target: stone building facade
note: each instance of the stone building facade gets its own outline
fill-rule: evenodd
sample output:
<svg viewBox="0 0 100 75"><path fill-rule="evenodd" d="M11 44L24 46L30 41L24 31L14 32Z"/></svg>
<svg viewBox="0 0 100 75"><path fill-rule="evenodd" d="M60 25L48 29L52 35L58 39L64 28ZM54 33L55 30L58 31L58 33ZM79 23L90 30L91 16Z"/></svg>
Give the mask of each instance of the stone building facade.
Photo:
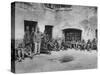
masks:
<svg viewBox="0 0 100 75"><path fill-rule="evenodd" d="M24 22L25 20L30 21L37 22L37 24L35 25L39 26L41 32L44 32L45 31L45 27L46 25L50 25L53 26L52 33L52 37L55 38L64 38L63 30L68 29L77 29L82 31L81 34L81 39L85 39L87 41L88 39L92 40L92 39L96 38L97 24L97 7L87 6L71 5L65 5L49 4L33 3L17 2L16 1L15 8L15 39L23 39L24 34L25 30L25 24ZM33 24L34 26L34 23Z"/></svg>

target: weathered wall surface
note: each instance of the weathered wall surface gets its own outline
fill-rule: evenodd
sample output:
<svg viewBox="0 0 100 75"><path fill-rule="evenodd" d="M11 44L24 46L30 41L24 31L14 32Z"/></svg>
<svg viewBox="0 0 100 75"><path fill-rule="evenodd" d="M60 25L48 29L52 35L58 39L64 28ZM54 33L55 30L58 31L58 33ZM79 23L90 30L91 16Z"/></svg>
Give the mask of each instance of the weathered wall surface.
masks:
<svg viewBox="0 0 100 75"><path fill-rule="evenodd" d="M63 37L62 32L62 30L68 28L72 28L81 29L82 31L82 38L86 40L88 39L92 39L95 38L95 29L97 29L97 9L96 11L95 7L81 6L73 6L72 5L71 10L67 10L63 8L64 11L60 10L61 11L56 11L46 8L41 4L31 3L16 3L15 20L15 35L16 39L22 39L24 35L24 20L26 20L37 21L41 32L44 32L44 29L45 25L52 25L54 26L53 31L53 36L54 38Z"/></svg>

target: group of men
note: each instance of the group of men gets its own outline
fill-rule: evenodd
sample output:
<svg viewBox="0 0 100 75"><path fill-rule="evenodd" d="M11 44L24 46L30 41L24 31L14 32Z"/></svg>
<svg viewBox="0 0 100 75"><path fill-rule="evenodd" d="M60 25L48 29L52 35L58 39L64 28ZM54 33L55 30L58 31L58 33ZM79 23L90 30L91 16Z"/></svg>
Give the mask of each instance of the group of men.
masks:
<svg viewBox="0 0 100 75"><path fill-rule="evenodd" d="M87 42L84 40L74 41L76 40L71 41L59 40L55 39L57 40L52 40L52 39L48 41L47 40L46 44L44 43L41 45L45 44L44 48L45 46L46 50L52 51L53 49L53 51L66 50L69 48L71 49L74 48L76 50L85 50L89 51L93 50L97 50L97 41L98 40L94 39L90 41L89 39ZM44 42L44 41L43 40L43 42Z"/></svg>
<svg viewBox="0 0 100 75"><path fill-rule="evenodd" d="M43 34L40 32L38 27L37 26L35 31L33 27L31 33L28 26L27 25L26 30L24 35L23 44L20 45L19 49L15 50L19 52L17 52L18 58L20 60L23 58L25 58L25 55L32 58L34 56L32 55L40 54L41 50L45 49L44 50L44 52L49 51L49 52L53 50L57 51L62 50L67 50L69 48L79 49L82 50L86 50L90 51L92 49L96 50L97 48L97 40L95 39L91 40L93 41L88 40L86 43L84 40L78 41L73 40L75 41L66 41L66 43L63 39L60 43L59 40L55 39L50 39L48 35L46 35L46 33Z"/></svg>
<svg viewBox="0 0 100 75"><path fill-rule="evenodd" d="M93 50L97 50L97 40L96 39L90 40L92 41L88 40L87 43L85 40L75 41L76 40L72 41L70 41L64 42L63 40L62 44L62 48L66 49L67 48L73 48L77 50L77 49L82 50L87 50L88 51Z"/></svg>
<svg viewBox="0 0 100 75"><path fill-rule="evenodd" d="M27 46L31 48L31 52L35 54L40 54L40 50L41 42L42 33L40 32L38 27L36 27L36 31L35 31L33 26L32 31L32 32L29 31L29 27L26 27L26 31L24 37L24 43L26 48Z"/></svg>
<svg viewBox="0 0 100 75"><path fill-rule="evenodd" d="M40 50L41 44L42 33L40 32L38 27L37 26L35 31L33 26L31 33L30 31L28 26L27 25L26 29L23 40L23 43L19 44L19 46L16 50L16 56L19 61L20 61L25 58L25 56L32 58L33 58L34 55L39 54L40 54Z"/></svg>

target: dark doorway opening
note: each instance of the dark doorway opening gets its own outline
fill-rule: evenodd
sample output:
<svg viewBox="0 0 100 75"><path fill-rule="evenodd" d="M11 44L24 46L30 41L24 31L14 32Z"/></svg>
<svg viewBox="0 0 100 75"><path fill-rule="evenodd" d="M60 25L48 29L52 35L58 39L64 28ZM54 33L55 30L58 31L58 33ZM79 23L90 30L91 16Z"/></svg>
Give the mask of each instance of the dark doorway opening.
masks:
<svg viewBox="0 0 100 75"><path fill-rule="evenodd" d="M34 35L33 36L32 33L33 27L35 32L36 30L37 22L36 21L32 21L24 20L24 31L25 35L24 38L25 46L27 46L31 48L30 45L31 43L32 45L32 52L34 52L34 45L33 40L31 36L32 35L33 37ZM31 40L31 41L30 42L30 40Z"/></svg>
<svg viewBox="0 0 100 75"><path fill-rule="evenodd" d="M34 28L34 32L36 30L37 22L35 21L24 20L24 32L25 32L27 27L29 27L29 32L31 33L32 32L32 28Z"/></svg>
<svg viewBox="0 0 100 75"><path fill-rule="evenodd" d="M65 37L65 41L81 41L81 36L82 30L78 29L75 29L72 28L68 29L64 29L63 32Z"/></svg>
<svg viewBox="0 0 100 75"><path fill-rule="evenodd" d="M48 39L52 39L52 32L53 26L51 25L47 25L46 24L44 33L47 35L48 35Z"/></svg>

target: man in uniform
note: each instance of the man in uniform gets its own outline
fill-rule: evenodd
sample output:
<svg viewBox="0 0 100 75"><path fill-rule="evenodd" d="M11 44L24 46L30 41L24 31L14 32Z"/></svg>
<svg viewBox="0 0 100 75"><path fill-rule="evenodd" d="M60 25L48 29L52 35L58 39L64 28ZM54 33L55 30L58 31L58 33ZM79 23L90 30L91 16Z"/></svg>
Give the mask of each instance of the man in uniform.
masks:
<svg viewBox="0 0 100 75"><path fill-rule="evenodd" d="M42 35L41 32L40 33L38 26L37 29L34 35L34 39L35 47L34 53L36 54L40 54L41 41L42 36L41 38Z"/></svg>

